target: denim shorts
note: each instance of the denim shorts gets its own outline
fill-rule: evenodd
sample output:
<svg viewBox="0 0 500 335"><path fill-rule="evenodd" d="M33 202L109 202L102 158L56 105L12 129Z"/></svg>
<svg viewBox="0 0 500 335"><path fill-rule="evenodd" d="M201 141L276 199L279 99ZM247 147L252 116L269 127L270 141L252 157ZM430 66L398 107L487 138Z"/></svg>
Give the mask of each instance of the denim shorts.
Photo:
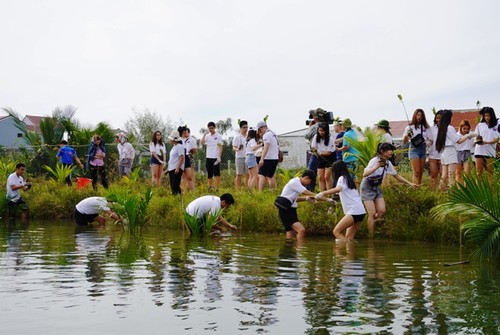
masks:
<svg viewBox="0 0 500 335"><path fill-rule="evenodd" d="M426 159L426 145L422 145L418 147L414 147L410 145L409 152L409 159Z"/></svg>
<svg viewBox="0 0 500 335"><path fill-rule="evenodd" d="M248 168L250 169L257 166L257 160L255 155L248 154L247 156L246 154L245 162Z"/></svg>
<svg viewBox="0 0 500 335"><path fill-rule="evenodd" d="M468 161L469 157L473 156L472 155L470 150L464 150L462 151L457 151L458 164L459 163L461 164Z"/></svg>
<svg viewBox="0 0 500 335"><path fill-rule="evenodd" d="M361 192L361 197L363 201L373 201L378 198L383 198L383 193L381 188L380 185L376 186L371 186L366 178L364 178L361 183L360 188Z"/></svg>

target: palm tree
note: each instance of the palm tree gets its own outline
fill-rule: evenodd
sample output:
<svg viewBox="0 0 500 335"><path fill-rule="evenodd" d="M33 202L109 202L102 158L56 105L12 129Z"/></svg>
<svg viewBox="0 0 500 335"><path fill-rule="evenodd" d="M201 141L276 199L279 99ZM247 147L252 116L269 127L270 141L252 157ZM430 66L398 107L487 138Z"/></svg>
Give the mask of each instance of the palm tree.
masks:
<svg viewBox="0 0 500 335"><path fill-rule="evenodd" d="M497 172L492 184L486 177L480 178L476 176L463 175L464 184L455 184L450 190L444 203L438 205L431 210L431 215L438 220L443 220L450 215L455 215L463 218L465 222L461 227L464 231L464 236L476 245L476 247L471 256L481 261L488 259L497 259L500 255L500 177Z"/></svg>

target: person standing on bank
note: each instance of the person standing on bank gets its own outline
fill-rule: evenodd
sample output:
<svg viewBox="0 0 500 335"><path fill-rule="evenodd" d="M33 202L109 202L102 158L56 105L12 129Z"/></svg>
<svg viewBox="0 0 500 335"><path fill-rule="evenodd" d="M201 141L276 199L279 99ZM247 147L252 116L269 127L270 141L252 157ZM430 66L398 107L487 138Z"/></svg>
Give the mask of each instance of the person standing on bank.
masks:
<svg viewBox="0 0 500 335"><path fill-rule="evenodd" d="M197 149L197 142L195 138L190 135L190 130L188 127L184 127L184 131L180 133L183 140L184 146L186 151L184 172L182 177L183 181L184 189L190 191L195 191L195 164L194 155Z"/></svg>
<svg viewBox="0 0 500 335"><path fill-rule="evenodd" d="M462 143L456 145L457 153L457 158L458 162L457 167L457 181L462 184L463 182L462 174L464 173L469 176L470 170L469 159L472 155L472 150L474 146L474 140L472 134L469 139ZM462 120L459 125L459 129L457 133L460 137L470 134L471 127L468 120Z"/></svg>
<svg viewBox="0 0 500 335"><path fill-rule="evenodd" d="M219 190L220 184L220 166L222 155L222 136L216 130L216 126L214 122L210 122L207 124L208 132L204 133L201 140L201 144L206 146L206 165L208 180L209 192L213 190L213 179L215 176L216 192L220 191Z"/></svg>
<svg viewBox="0 0 500 335"><path fill-rule="evenodd" d="M307 189L308 187L314 189L316 178L314 171L308 169L304 171L300 177L292 178L284 187L280 195L275 199L275 205L278 209L279 218L285 229L286 233L286 238L290 239L295 237L299 240L303 240L305 233L305 228L298 219L297 212L298 202L304 201L308 201L316 195ZM302 193L306 197L299 197Z"/></svg>
<svg viewBox="0 0 500 335"><path fill-rule="evenodd" d="M130 177L131 170L132 166L135 156L135 151L132 145L128 141L127 135L123 133L116 134L116 139L118 143L117 148L119 156L118 167L118 174L120 178L124 176Z"/></svg>
<svg viewBox="0 0 500 335"><path fill-rule="evenodd" d="M184 167L185 157L185 148L183 144L182 139L178 131L174 130L168 138L171 142L173 146L170 152L167 170L169 176L171 189L173 195L180 194L182 193L180 185Z"/></svg>
<svg viewBox="0 0 500 335"><path fill-rule="evenodd" d="M118 214L117 214L110 209L107 200L103 197L88 197L79 202L75 207L74 212L74 219L77 225L87 225L93 222L98 222L101 226L105 224L106 218L100 215L100 213L104 213L108 214L111 218L120 221L122 221Z"/></svg>
<svg viewBox="0 0 500 335"><path fill-rule="evenodd" d="M161 184L161 179L163 171L163 167L166 163L166 148L164 142L163 144L162 135L160 131L156 131L153 135L150 143L149 148L151 155L150 163L151 165L152 181L153 185L160 186Z"/></svg>
<svg viewBox="0 0 500 335"><path fill-rule="evenodd" d="M354 148L351 143L358 141L358 136L356 132L352 127L351 119L347 118L339 123L344 127L345 131L343 138L342 147L336 149L343 152L343 158L342 160L346 163L347 167L350 172L353 179L356 180L356 175L355 175L357 167L358 161L357 157L358 153Z"/></svg>
<svg viewBox="0 0 500 335"><path fill-rule="evenodd" d="M246 141L246 154L245 163L249 172L248 188L253 190L253 189L257 188L258 184L258 164L256 155L256 151L261 147L257 142L258 135L256 130L250 127Z"/></svg>
<svg viewBox="0 0 500 335"><path fill-rule="evenodd" d="M436 112L434 116L433 125L427 130L426 135L426 142L429 149L429 156L428 154L429 161L430 183L430 188L434 191L439 183L438 184L439 177L441 173L441 153L437 151L436 147L436 143L438 131L438 127L441 120L442 114L442 110Z"/></svg>
<svg viewBox="0 0 500 335"><path fill-rule="evenodd" d="M363 173L363 178L361 184L361 197L368 213L368 228L369 236L373 238L375 221L382 219L386 211L385 203L381 186L385 173L392 176L400 182L414 188L419 187L417 185L405 179L405 178L398 174L390 160L396 147L389 143L380 143L377 149L377 155L370 160Z"/></svg>
<svg viewBox="0 0 500 335"><path fill-rule="evenodd" d="M490 180L493 180L493 175L496 153L496 147L499 141L500 136L499 132L500 128L498 120L492 107L484 107L478 112L481 117L481 121L477 124L475 132L476 136L474 155L476 162L476 168L478 176L481 177L484 171L486 171Z"/></svg>
<svg viewBox="0 0 500 335"><path fill-rule="evenodd" d="M329 125L325 122L321 122L317 129L317 134L313 138L311 142L311 151L317 155L318 162L317 175L318 173L320 191L324 191L332 186L332 172L331 167L336 158L336 152L335 143L331 135L330 136Z"/></svg>
<svg viewBox="0 0 500 335"><path fill-rule="evenodd" d="M426 120L425 114L422 109L416 109L413 114L411 122L405 129L404 133L403 142L405 144L410 142L409 149L409 158L412 166L413 174L412 180L414 184L420 185L422 182L422 177L425 165L426 157L426 143L425 139L427 138L426 132L429 127L429 125Z"/></svg>
<svg viewBox="0 0 500 335"><path fill-rule="evenodd" d="M267 181L270 189L274 189L276 185L275 173L278 163L278 159L279 149L277 137L275 133L272 130L268 129L266 122L260 120L257 125L258 133L263 138L264 147L261 158L259 162L259 180L258 185L259 191L263 190Z"/></svg>
<svg viewBox="0 0 500 335"><path fill-rule="evenodd" d="M320 123L321 123L322 119L319 115L319 113L327 113L322 108L316 108L318 109L313 109L309 111L310 117L314 118L308 122L309 127L306 132L305 136L304 136L309 143L309 147L312 148L312 143L313 137L317 134L317 130ZM307 153L307 158L308 168L316 173L317 173L318 163L318 157L309 150Z"/></svg>
<svg viewBox="0 0 500 335"><path fill-rule="evenodd" d="M106 152L105 143L99 135L95 134L89 146L88 152L88 156L87 167L90 172L92 180L92 184L94 191L97 191L97 182L99 177L104 188L108 190L108 184L105 167L105 160Z"/></svg>
<svg viewBox="0 0 500 335"><path fill-rule="evenodd" d="M9 219L15 219L15 210L18 205L22 211L22 215L21 217L23 222L25 221L28 215L29 208L28 206L20 194L20 190L26 191L30 189L32 185L31 182L24 181L23 176L26 170L26 166L22 163L16 164L16 168L15 172L9 175L6 182L6 198L8 202L8 209Z"/></svg>
<svg viewBox="0 0 500 335"><path fill-rule="evenodd" d="M57 154L56 155L60 160L60 161L63 166L70 167L73 165L74 161L76 161L78 165L81 169L83 169L83 165L79 158L78 157L76 151L68 145L68 142L64 140L63 139L60 143L60 148ZM73 185L72 184L72 179L71 172L66 179L66 184L69 186Z"/></svg>
<svg viewBox="0 0 500 335"><path fill-rule="evenodd" d="M246 154L246 141L248 129L248 121L239 121L240 132L232 139L232 147L235 154L235 165L236 169L235 186L238 191L242 184L248 187L249 176L249 172L245 162Z"/></svg>

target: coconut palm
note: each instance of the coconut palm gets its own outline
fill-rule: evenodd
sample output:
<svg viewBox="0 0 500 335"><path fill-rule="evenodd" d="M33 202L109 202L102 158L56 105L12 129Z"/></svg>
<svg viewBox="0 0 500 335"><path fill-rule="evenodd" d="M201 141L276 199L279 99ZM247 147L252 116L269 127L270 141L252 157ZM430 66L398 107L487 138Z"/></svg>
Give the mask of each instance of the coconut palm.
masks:
<svg viewBox="0 0 500 335"><path fill-rule="evenodd" d="M431 215L438 220L443 220L450 215L455 215L461 217L465 222L461 227L464 231L464 236L474 243L477 247L473 252L471 256L482 261L488 259L494 259L500 256L500 177L498 173L492 184L486 177L480 178L476 176L463 175L464 184L455 184L450 190L444 203L438 205L431 210Z"/></svg>

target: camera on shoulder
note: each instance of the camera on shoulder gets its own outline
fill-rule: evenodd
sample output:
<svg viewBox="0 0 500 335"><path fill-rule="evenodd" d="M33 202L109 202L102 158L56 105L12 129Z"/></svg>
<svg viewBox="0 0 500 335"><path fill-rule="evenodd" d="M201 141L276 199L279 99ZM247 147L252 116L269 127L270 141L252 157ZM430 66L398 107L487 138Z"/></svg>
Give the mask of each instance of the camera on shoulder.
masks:
<svg viewBox="0 0 500 335"><path fill-rule="evenodd" d="M313 119L320 119L320 122L325 122L329 124L333 124L333 121L334 117L333 112L328 112L321 108L316 108L318 109L313 109L309 111L309 119L305 122L308 126L317 122Z"/></svg>

